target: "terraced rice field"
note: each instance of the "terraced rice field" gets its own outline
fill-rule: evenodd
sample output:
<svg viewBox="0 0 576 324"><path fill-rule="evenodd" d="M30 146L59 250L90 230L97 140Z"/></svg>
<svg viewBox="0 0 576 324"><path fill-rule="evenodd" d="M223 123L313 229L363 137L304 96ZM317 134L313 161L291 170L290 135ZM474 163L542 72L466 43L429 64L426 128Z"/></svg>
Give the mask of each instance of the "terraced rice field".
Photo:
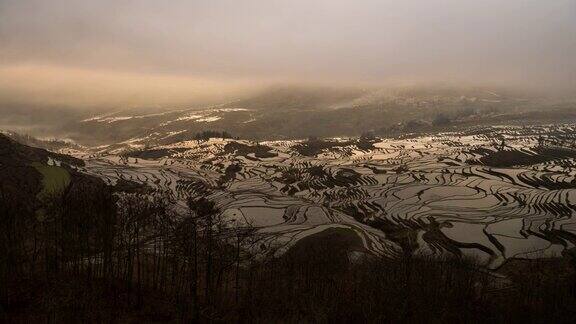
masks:
<svg viewBox="0 0 576 324"><path fill-rule="evenodd" d="M77 155L87 161L85 172L100 176L113 185L119 179L145 183L158 190L168 191L182 208L186 197L205 195L216 201L224 216L231 220L252 223L265 238L256 247L265 253L280 253L302 238L330 228L353 230L361 239L365 249L392 256L402 253L422 252L437 254L447 253L473 255L490 267L495 269L511 258L532 258L558 254L576 244L576 153L574 148L576 125L549 125L525 127L496 127L415 137L374 140L370 148L334 138L332 145L311 156L301 155L297 147L306 144L300 141L253 142L215 139L201 143L190 141L154 148L163 152L164 156L147 158L124 157L115 153L103 151Z"/></svg>

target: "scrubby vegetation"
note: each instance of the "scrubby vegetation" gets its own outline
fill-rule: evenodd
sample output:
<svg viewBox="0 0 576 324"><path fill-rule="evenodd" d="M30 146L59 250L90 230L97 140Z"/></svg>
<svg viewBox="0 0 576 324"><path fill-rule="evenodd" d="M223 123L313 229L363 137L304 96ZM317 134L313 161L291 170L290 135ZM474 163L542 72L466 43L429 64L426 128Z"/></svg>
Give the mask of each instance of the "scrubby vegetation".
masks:
<svg viewBox="0 0 576 324"><path fill-rule="evenodd" d="M318 138L314 136L311 136L306 140L293 148L300 154L304 156L315 156L325 151L337 148L343 148L349 146L355 146L361 150L369 150L374 149L373 145L377 140L376 136L371 132L365 132L357 139L339 140Z"/></svg>
<svg viewBox="0 0 576 324"><path fill-rule="evenodd" d="M210 139L211 138L225 138L225 139L229 138L233 138L233 136L229 133L225 131L224 131L204 130L206 131L199 132L195 134L194 139L201 141L205 141Z"/></svg>
<svg viewBox="0 0 576 324"><path fill-rule="evenodd" d="M530 153L518 150L501 150L490 152L478 160L483 164L496 167L508 167L518 165L532 165L542 163L559 159L576 158L576 151L566 148L544 147L539 147L534 149L534 153Z"/></svg>
<svg viewBox="0 0 576 324"><path fill-rule="evenodd" d="M224 153L234 153L239 156L243 156L248 157L252 154L258 158L265 158L276 157L277 153L273 152L272 148L264 145L255 145L251 146L247 145L237 142L229 142L224 147Z"/></svg>

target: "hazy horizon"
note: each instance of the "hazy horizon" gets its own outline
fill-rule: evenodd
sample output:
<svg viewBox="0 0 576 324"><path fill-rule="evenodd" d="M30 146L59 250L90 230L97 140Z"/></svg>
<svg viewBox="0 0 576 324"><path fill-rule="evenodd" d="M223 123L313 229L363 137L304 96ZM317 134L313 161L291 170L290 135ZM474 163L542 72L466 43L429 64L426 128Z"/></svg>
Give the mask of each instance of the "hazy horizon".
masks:
<svg viewBox="0 0 576 324"><path fill-rule="evenodd" d="M544 1L461 1L451 0L375 1L279 0L219 1L129 1L0 0L0 101L77 106L137 105L160 106L193 102L223 100L275 84L308 84L351 87L426 84L488 85L537 89L545 92L572 93L576 87L576 2L572 0Z"/></svg>

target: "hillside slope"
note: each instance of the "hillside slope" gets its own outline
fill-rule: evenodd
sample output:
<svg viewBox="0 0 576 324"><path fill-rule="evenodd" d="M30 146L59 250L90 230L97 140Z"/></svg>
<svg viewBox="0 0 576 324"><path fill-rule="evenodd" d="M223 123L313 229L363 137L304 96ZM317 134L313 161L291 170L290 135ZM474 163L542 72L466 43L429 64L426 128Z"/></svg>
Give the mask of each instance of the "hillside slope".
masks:
<svg viewBox="0 0 576 324"><path fill-rule="evenodd" d="M147 142L151 145L164 144L193 139L196 133L208 130L226 131L236 137L258 140L299 139L313 137L358 136L367 131L382 135L410 132L425 132L452 129L460 126L550 122L567 122L576 120L576 105L572 102L553 101L524 94L518 94L502 91L498 93L484 89L405 89L385 91L376 89L362 90L348 90L293 88L274 88L244 99L200 109L184 109L153 113L122 111L93 117L69 124L66 129L70 136L82 144L97 145L134 141Z"/></svg>

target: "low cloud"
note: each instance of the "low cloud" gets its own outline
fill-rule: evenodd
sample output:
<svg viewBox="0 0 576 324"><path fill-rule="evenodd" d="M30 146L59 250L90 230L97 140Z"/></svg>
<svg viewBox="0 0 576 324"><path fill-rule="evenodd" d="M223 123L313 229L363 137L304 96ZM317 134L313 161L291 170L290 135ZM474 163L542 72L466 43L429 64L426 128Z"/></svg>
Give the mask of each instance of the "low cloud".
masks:
<svg viewBox="0 0 576 324"><path fill-rule="evenodd" d="M576 89L576 2L572 0L541 1L537 0L494 0L472 1L450 0L370 0L348 1L320 0L198 0L194 1L174 0L167 2L148 0L1 0L0 5L0 92L3 96L40 101L111 104L164 104L224 96L271 83L327 83L341 85L392 84L396 82L446 82L470 84L481 83L570 91Z"/></svg>

